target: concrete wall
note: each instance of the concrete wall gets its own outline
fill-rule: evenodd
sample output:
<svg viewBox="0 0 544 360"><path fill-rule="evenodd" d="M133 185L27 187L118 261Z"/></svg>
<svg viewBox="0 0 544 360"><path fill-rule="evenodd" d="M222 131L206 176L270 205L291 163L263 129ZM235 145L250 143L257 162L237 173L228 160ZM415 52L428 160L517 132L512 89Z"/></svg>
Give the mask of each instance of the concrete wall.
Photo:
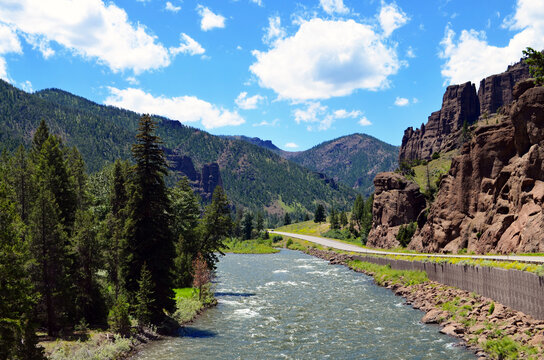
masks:
<svg viewBox="0 0 544 360"><path fill-rule="evenodd" d="M381 265L390 265L392 269L405 270L417 270L426 272L430 280L479 294L492 299L497 302L529 315L536 319L544 320L544 277L532 273L516 270L508 270L500 268L463 265L430 263L363 256L352 256L356 259Z"/></svg>

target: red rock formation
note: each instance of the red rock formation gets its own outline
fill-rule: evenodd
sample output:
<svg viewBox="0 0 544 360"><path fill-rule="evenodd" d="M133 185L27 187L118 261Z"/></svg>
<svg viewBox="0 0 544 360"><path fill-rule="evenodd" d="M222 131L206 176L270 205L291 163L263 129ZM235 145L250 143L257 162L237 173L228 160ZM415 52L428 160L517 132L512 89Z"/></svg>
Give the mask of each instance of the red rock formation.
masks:
<svg viewBox="0 0 544 360"><path fill-rule="evenodd" d="M413 130L411 127L405 130L399 155L399 161L418 159L430 159L434 152L444 152L458 147L458 142L454 139L446 138L451 134L456 132L463 127L464 122L471 124L477 120L480 110L475 85L468 82L461 85L453 85L448 87L443 97L442 109L433 113L429 117L426 125L422 125L420 129Z"/></svg>
<svg viewBox="0 0 544 360"><path fill-rule="evenodd" d="M502 123L478 127L475 131L472 140L464 145L459 156L454 158L449 174L442 180L436 199L430 209L427 222L416 234L409 246L413 250L433 252L441 251L456 252L463 248L479 253L496 252L500 253L521 252L544 252L544 87L527 89L509 108L509 115Z"/></svg>
<svg viewBox="0 0 544 360"><path fill-rule="evenodd" d="M421 128L415 130L411 127L405 130L399 155L399 161L419 159L430 159L434 152L446 152L460 147L459 136L459 131L465 120L469 125L477 120L479 115L484 113L488 115L495 113L502 106L510 104L513 99L513 89L515 84L521 80L529 78L528 66L524 62L520 62L508 67L506 72L488 77L482 80L477 95L473 84L469 83L448 87L444 96L441 110L433 113L429 116L427 124L422 124Z"/></svg>
<svg viewBox="0 0 544 360"><path fill-rule="evenodd" d="M366 244L372 247L391 248L399 245L399 242L395 238L401 225L416 221L417 217L424 208L426 203L424 196L420 193L418 185L399 174L391 172L386 172L377 174L374 180L375 192L373 206L373 227L370 232Z"/></svg>

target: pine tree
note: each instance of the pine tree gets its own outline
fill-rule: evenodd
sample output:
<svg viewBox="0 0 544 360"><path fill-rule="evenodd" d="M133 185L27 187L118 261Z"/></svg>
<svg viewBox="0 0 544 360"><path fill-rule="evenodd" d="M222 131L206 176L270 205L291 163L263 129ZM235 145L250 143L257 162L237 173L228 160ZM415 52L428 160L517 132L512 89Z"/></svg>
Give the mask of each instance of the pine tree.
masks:
<svg viewBox="0 0 544 360"><path fill-rule="evenodd" d="M18 147L14 156L12 169L13 183L13 187L15 191L20 219L26 224L30 207L30 200L32 196L31 175L30 166L25 148L22 145Z"/></svg>
<svg viewBox="0 0 544 360"><path fill-rule="evenodd" d="M343 210L340 214L339 219L340 224L342 228L346 226L347 226L348 222L347 216L345 212Z"/></svg>
<svg viewBox="0 0 544 360"><path fill-rule="evenodd" d="M333 207L330 212L329 223L330 221L330 228L333 229L339 229L340 227L339 220L337 212L334 207Z"/></svg>
<svg viewBox="0 0 544 360"><path fill-rule="evenodd" d="M244 217L242 224L243 228L243 236L244 240L247 240L252 238L253 223L253 215L249 212L247 212Z"/></svg>
<svg viewBox="0 0 544 360"><path fill-rule="evenodd" d="M34 154L38 154L41 150L43 144L49 137L50 136L48 127L44 119L42 119L39 125L34 134L32 144L32 151Z"/></svg>
<svg viewBox="0 0 544 360"><path fill-rule="evenodd" d="M77 212L72 240L71 248L75 262L73 269L74 275L72 278L75 284L75 302L77 314L76 317L80 319L83 318L88 323L95 325L105 325L107 313L104 300L101 295L99 286L97 282L96 275L99 269L103 268L103 262L101 256L101 247L98 240L98 225L91 212L81 210Z"/></svg>
<svg viewBox="0 0 544 360"><path fill-rule="evenodd" d="M161 146L161 139L154 134L156 125L149 115L143 115L140 119L136 144L131 148L136 164L134 168L130 186L131 197L128 204L127 233L127 242L124 251L124 260L123 272L124 284L133 300L138 290L137 280L140 276L142 265L146 263L152 278L153 284L154 301L151 305L152 323L157 324L164 319L164 310L170 311L174 310L172 271L173 260L175 256L175 249L171 227L170 203L164 181L168 170L165 156Z"/></svg>
<svg viewBox="0 0 544 360"><path fill-rule="evenodd" d="M261 211L258 211L256 217L256 229L259 233L263 231L264 229L264 219L263 215Z"/></svg>
<svg viewBox="0 0 544 360"><path fill-rule="evenodd" d="M214 191L212 198L212 203L206 207L204 216L201 223L202 229L202 242L200 248L200 252L210 268L215 270L215 265L218 260L216 253L224 255L221 249L225 238L231 233L232 227L232 221L230 215L230 209L226 195L221 186L217 186Z"/></svg>
<svg viewBox="0 0 544 360"><path fill-rule="evenodd" d="M28 247L22 236L24 226L17 213L15 204L8 199L8 193L4 182L0 180L0 310L0 359L39 359L43 358L42 352L37 346L33 321L33 311L36 301L35 293L27 271L30 260L30 255Z"/></svg>
<svg viewBox="0 0 544 360"><path fill-rule="evenodd" d="M153 290L154 286L152 281L151 274L147 268L147 264L145 262L141 269L140 277L138 282L139 288L136 297L135 315L139 326L147 326L151 324L153 316L152 311L152 305L154 301L153 296Z"/></svg>
<svg viewBox="0 0 544 360"><path fill-rule="evenodd" d="M326 221L325 210L322 204L318 204L314 216L314 222L316 223L320 223Z"/></svg>
<svg viewBox="0 0 544 360"><path fill-rule="evenodd" d="M176 240L176 257L174 261L174 286L179 287L187 287L192 283L191 268L192 260L196 255L199 249L199 240L198 225L201 211L199 202L197 197L191 188L187 178L183 177L178 183L176 187L171 191L170 195L172 206L172 216L173 214L172 231Z"/></svg>
<svg viewBox="0 0 544 360"><path fill-rule="evenodd" d="M76 206L78 209L82 209L86 206L88 201L87 190L87 182L88 178L86 172L86 168L85 163L81 154L76 147L71 147L67 152L67 169L71 180L76 202Z"/></svg>
<svg viewBox="0 0 544 360"><path fill-rule="evenodd" d="M284 216L284 222L283 220L284 225L290 225L291 223L291 217L289 213L287 211Z"/></svg>
<svg viewBox="0 0 544 360"><path fill-rule="evenodd" d="M365 203L363 198L361 194L358 194L355 200L352 210L352 220L354 220L357 226L357 229L360 231L362 227L362 222L364 210Z"/></svg>

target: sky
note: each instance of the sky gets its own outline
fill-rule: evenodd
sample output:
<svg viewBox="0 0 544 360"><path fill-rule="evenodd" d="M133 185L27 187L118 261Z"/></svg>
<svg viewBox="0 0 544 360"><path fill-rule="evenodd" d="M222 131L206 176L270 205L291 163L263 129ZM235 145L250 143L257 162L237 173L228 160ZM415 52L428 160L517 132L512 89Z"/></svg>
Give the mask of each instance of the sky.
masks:
<svg viewBox="0 0 544 360"><path fill-rule="evenodd" d="M471 81L477 84L485 76L501 72L520 59L524 48L544 49L544 0L418 0L393 1L365 0L112 0L0 0L0 78L28 92L49 88L59 88L100 103L146 113L158 114L217 135L243 135L270 140L284 150L296 151L308 149L322 142L353 133L365 133L391 144L400 145L404 131L408 126L419 127L432 112L439 109L446 86Z"/></svg>

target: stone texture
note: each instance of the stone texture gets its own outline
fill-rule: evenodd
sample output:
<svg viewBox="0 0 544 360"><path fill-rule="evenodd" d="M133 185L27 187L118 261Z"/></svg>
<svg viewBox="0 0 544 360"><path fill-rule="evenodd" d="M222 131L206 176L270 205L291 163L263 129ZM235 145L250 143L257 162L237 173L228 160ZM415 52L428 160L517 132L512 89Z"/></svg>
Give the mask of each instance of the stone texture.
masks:
<svg viewBox="0 0 544 360"><path fill-rule="evenodd" d="M509 117L500 123L477 128L471 141L464 145L459 156L453 159L450 172L442 181L436 198L430 209L427 222L415 235L409 246L413 250L433 252L456 252L463 248L479 253L496 252L500 253L521 252L540 252L544 251L544 99L544 86L526 90L509 108Z"/></svg>
<svg viewBox="0 0 544 360"><path fill-rule="evenodd" d="M204 164L200 173L196 171L191 157L180 155L172 152L167 154L171 170L181 176L186 176L189 180L189 182L194 191L200 195L205 202L210 202L214 189L218 186L223 186L219 165L216 163Z"/></svg>
<svg viewBox="0 0 544 360"><path fill-rule="evenodd" d="M424 196L420 193L418 185L399 174L391 172L386 172L377 174L374 180L375 192L373 206L373 226L370 232L366 243L373 247L390 248L400 245L395 237L401 225L416 221L419 214L425 208L426 204Z"/></svg>

